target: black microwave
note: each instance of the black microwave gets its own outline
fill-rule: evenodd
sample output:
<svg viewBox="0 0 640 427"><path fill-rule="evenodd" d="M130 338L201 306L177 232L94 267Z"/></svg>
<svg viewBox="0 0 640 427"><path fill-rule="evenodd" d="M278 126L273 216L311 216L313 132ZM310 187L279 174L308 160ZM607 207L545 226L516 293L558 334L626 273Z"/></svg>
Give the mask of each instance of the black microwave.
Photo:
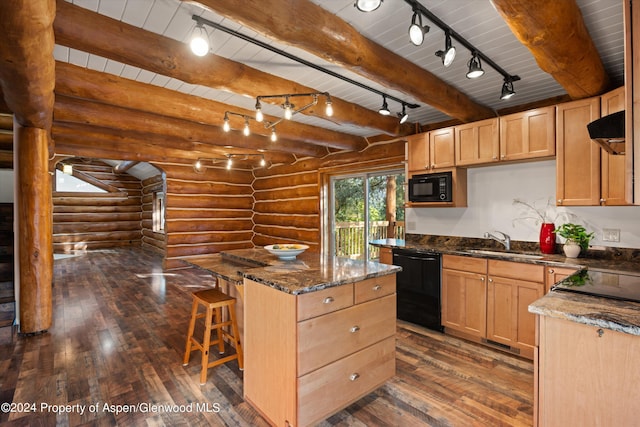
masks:
<svg viewBox="0 0 640 427"><path fill-rule="evenodd" d="M452 202L452 172L442 172L433 174L415 175L409 179L408 184L409 202Z"/></svg>

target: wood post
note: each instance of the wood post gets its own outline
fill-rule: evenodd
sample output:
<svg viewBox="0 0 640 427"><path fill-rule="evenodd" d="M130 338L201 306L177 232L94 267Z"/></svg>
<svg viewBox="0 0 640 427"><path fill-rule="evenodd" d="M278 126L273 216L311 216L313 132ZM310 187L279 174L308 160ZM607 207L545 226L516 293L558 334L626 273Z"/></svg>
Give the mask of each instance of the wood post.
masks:
<svg viewBox="0 0 640 427"><path fill-rule="evenodd" d="M48 166L50 132L44 129L22 126L14 120L14 157L16 190L15 217L18 238L16 242L18 264L20 332L26 334L46 331L52 324L52 288L53 266L51 178Z"/></svg>

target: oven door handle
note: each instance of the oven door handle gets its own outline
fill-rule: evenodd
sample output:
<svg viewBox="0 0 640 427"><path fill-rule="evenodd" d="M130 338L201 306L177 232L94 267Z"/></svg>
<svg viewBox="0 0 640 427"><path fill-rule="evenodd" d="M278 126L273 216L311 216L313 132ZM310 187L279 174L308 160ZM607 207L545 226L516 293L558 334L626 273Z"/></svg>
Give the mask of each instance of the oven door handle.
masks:
<svg viewBox="0 0 640 427"><path fill-rule="evenodd" d="M401 258L400 257L413 260L424 261L437 261L438 259L439 258L433 257L416 257L404 255L397 255L397 254L393 256Z"/></svg>

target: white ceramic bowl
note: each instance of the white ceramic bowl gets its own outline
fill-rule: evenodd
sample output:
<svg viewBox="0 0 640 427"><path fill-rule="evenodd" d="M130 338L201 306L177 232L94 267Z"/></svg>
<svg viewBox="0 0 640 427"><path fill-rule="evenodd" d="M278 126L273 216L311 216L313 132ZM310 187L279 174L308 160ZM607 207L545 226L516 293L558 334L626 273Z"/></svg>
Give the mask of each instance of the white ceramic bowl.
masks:
<svg viewBox="0 0 640 427"><path fill-rule="evenodd" d="M292 260L296 258L296 256L304 252L309 246L301 244L275 244L263 247L268 251L282 260Z"/></svg>

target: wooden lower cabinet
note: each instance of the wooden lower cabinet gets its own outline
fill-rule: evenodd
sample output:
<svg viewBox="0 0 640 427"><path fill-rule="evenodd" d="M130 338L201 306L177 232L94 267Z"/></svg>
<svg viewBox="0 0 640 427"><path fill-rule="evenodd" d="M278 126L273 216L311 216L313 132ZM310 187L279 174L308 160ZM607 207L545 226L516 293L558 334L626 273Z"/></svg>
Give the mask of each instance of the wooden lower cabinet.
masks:
<svg viewBox="0 0 640 427"><path fill-rule="evenodd" d="M392 248L380 247L379 252L379 262L384 264L393 265L393 257Z"/></svg>
<svg viewBox="0 0 640 427"><path fill-rule="evenodd" d="M244 398L272 424L279 426L303 426L317 423L369 393L395 375L396 292L394 274L298 295L292 295L245 278Z"/></svg>
<svg viewBox="0 0 640 427"><path fill-rule="evenodd" d="M456 331L470 337L482 338L486 336L486 275L487 263L486 259L447 255L443 257L441 308L442 325L449 331Z"/></svg>
<svg viewBox="0 0 640 427"><path fill-rule="evenodd" d="M549 292L550 288L555 284L576 272L578 268L547 266L545 272L546 276L545 281L545 294Z"/></svg>
<svg viewBox="0 0 640 427"><path fill-rule="evenodd" d="M535 337L535 316L528 312L528 306L544 295L545 281L544 266L517 262L449 255L444 255L442 275L442 322L446 332L516 353L524 357L532 359L534 355Z"/></svg>
<svg viewBox="0 0 640 427"><path fill-rule="evenodd" d="M547 427L564 426L638 426L637 404L640 400L640 365L637 361L640 350L640 336L633 335L578 323L572 321L544 316L538 316L539 353L534 366L537 385L534 397L535 402L534 425Z"/></svg>

